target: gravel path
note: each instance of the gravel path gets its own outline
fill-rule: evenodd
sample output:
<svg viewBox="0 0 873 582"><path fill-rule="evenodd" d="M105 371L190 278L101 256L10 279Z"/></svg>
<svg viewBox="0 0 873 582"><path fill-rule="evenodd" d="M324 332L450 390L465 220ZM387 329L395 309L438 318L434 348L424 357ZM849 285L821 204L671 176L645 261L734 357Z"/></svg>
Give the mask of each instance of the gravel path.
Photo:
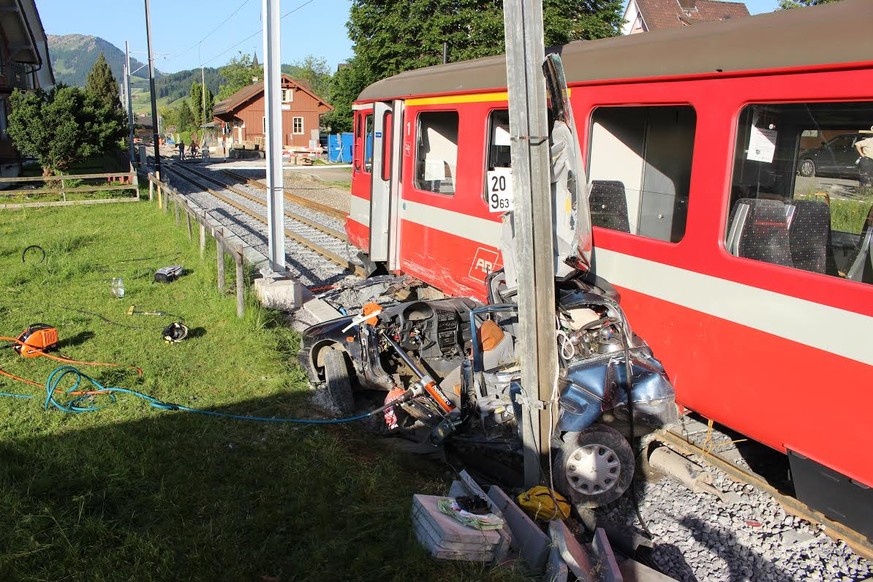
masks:
<svg viewBox="0 0 873 582"><path fill-rule="evenodd" d="M853 582L867 580L873 573L873 564L854 553L846 544L831 539L819 527L787 514L772 497L748 485L737 483L715 467L707 467L716 488L722 492L736 494L738 501L727 503L710 494L692 492L667 476L654 483L638 483L636 491L640 513L654 539L652 560L666 574L681 581L734 581L747 580L781 582L808 580ZM640 528L629 498L623 498L615 507L600 512L598 518L611 523ZM705 461L691 456L692 460L706 467Z"/></svg>

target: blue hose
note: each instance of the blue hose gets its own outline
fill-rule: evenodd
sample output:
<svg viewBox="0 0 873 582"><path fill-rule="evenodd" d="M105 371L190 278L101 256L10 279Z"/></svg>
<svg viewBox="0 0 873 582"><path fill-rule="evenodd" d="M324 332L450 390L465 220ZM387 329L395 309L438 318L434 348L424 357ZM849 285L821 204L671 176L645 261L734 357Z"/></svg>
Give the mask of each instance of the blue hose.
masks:
<svg viewBox="0 0 873 582"><path fill-rule="evenodd" d="M177 404L164 402L146 394L132 390L118 387L105 387L94 379L71 366L65 365L55 369L48 378L45 385L46 395L43 407L47 410L52 407L67 413L78 413L96 411L105 407L92 405L92 397L97 394L107 394L112 402L116 402L116 394L127 394L146 401L151 407L167 411L181 411L229 419L250 421L323 425L342 424L362 420L383 411L394 403L355 416L337 419L315 419L260 417L231 414L189 407ZM68 374L74 377L74 384L65 390L57 388ZM33 398L32 396L0 392L0 396L23 398ZM80 389L83 380L87 380L93 387L87 390ZM77 392L72 399L63 399ZM59 393L65 396L58 397Z"/></svg>

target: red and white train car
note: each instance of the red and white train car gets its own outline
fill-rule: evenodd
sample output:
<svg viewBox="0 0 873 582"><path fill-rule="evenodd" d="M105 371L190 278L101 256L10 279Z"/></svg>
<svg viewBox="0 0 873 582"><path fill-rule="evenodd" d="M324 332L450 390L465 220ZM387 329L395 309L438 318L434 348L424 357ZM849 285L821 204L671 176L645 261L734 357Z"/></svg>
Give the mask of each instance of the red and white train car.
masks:
<svg viewBox="0 0 873 582"><path fill-rule="evenodd" d="M619 288L629 319L663 362L682 405L788 455L798 497L873 539L873 248L873 191L845 143L873 137L873 2L851 1L620 38L573 43L560 47L590 186L596 272ZM486 195L486 171L510 165L505 60L499 57L411 70L365 88L355 106L355 150L351 212L346 226L350 240L374 261L392 271L409 273L452 294L485 298L486 274L500 266L500 215L489 211Z"/></svg>

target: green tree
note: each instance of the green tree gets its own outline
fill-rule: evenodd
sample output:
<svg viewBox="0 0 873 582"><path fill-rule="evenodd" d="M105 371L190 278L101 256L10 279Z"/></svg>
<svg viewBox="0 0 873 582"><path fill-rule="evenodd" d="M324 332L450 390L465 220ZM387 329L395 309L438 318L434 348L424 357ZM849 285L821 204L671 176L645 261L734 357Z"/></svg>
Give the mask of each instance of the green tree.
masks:
<svg viewBox="0 0 873 582"><path fill-rule="evenodd" d="M190 97L190 107L192 111L195 125L199 127L212 120L212 114L214 106L214 96L210 90L206 87L205 104L205 110L204 110L203 87L200 83L195 82L191 84Z"/></svg>
<svg viewBox="0 0 873 582"><path fill-rule="evenodd" d="M334 110L321 116L321 124L332 133L352 131L352 104L362 89L368 83L360 77L364 74L361 67L356 66L356 59L352 59L349 63L339 69L332 79L331 90L331 97Z"/></svg>
<svg viewBox="0 0 873 582"><path fill-rule="evenodd" d="M841 0L779 0L779 8L784 10L787 9L812 6L837 2Z"/></svg>
<svg viewBox="0 0 873 582"><path fill-rule="evenodd" d="M349 71L337 71L332 86L332 103L336 109L330 119L338 128L342 123L338 117L350 111L350 94L356 97L363 88L376 81L407 70L442 63L444 42L449 62L505 53L502 0L352 0L348 30L354 45L355 58L349 63ZM622 0L544 0L544 37L547 46L583 39L594 39L617 35L622 21Z"/></svg>
<svg viewBox="0 0 873 582"><path fill-rule="evenodd" d="M329 66L324 58L308 55L301 61L295 62L290 65L282 65L282 72L287 74L296 80L305 83L315 94L330 102L332 76Z"/></svg>
<svg viewBox="0 0 873 582"><path fill-rule="evenodd" d="M204 117L202 105L202 87L198 82L193 82L189 93L190 103L190 107L193 113L194 121L198 128L203 122L203 117Z"/></svg>
<svg viewBox="0 0 873 582"><path fill-rule="evenodd" d="M89 98L82 89L60 85L55 86L48 92L41 89L25 92L15 90L10 97L10 112L8 116L8 133L19 151L35 157L43 168L43 175L66 172L74 164L98 152L99 148L93 133L86 129L95 125L94 109L86 105Z"/></svg>
<svg viewBox="0 0 873 582"><path fill-rule="evenodd" d="M187 100L183 100L176 111L178 111L177 115L179 131L188 131L194 128L195 116Z"/></svg>
<svg viewBox="0 0 873 582"><path fill-rule="evenodd" d="M228 65L219 68L219 73L224 81L219 87L219 91L216 98L220 101L226 99L240 89L254 83L253 79L258 80L263 80L263 68L254 65L251 57L240 52L237 57L232 58Z"/></svg>
<svg viewBox="0 0 873 582"><path fill-rule="evenodd" d="M86 98L85 106L90 112L91 120L82 128L93 134L90 138L100 152L105 152L118 147L120 141L128 132L128 119L120 101L118 85L102 52L88 74L84 90Z"/></svg>

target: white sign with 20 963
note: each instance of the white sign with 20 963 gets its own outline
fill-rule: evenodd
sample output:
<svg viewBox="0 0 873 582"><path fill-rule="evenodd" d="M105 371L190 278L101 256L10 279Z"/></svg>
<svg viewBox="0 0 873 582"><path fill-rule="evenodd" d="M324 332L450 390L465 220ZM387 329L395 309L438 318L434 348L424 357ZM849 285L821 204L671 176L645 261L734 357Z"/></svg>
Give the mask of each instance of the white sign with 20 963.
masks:
<svg viewBox="0 0 873 582"><path fill-rule="evenodd" d="M496 168L487 172L487 200L490 213L501 213L513 210L512 188L511 177L511 168Z"/></svg>

